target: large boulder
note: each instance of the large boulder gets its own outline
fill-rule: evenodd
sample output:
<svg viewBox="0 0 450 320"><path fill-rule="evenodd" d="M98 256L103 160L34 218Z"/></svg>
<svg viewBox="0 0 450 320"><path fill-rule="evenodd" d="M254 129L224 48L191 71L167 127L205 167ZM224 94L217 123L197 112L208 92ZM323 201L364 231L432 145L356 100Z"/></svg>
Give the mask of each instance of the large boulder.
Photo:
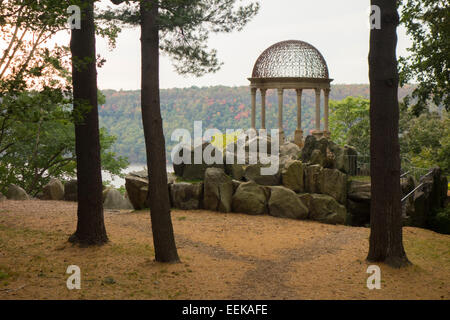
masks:
<svg viewBox="0 0 450 320"><path fill-rule="evenodd" d="M305 163L314 164L318 164L326 168L334 168L348 174L356 174L357 167L356 164L356 157L357 153L355 148L350 146L345 146L343 147L338 145L324 137L318 139L311 135L306 137L304 146L301 153L301 160Z"/></svg>
<svg viewBox="0 0 450 320"><path fill-rule="evenodd" d="M76 202L78 198L78 191L77 184L77 180L69 180L71 181L67 181L64 185L64 200L67 201L74 201Z"/></svg>
<svg viewBox="0 0 450 320"><path fill-rule="evenodd" d="M319 165L310 165L305 168L305 191L309 193L320 193L322 189L321 185L322 181L321 177L322 167Z"/></svg>
<svg viewBox="0 0 450 320"><path fill-rule="evenodd" d="M370 201L371 197L371 183L365 181L351 180L348 185L348 191L347 195L349 199L357 201Z"/></svg>
<svg viewBox="0 0 450 320"><path fill-rule="evenodd" d="M308 209L302 202L298 197L295 192L287 188L280 186L270 187L270 197L268 205L269 209L269 214L276 217L288 218L297 219L308 219Z"/></svg>
<svg viewBox="0 0 450 320"><path fill-rule="evenodd" d="M244 177L245 169L246 165L234 163L232 164L226 164L225 166L225 170L226 174L230 176L235 180L241 181Z"/></svg>
<svg viewBox="0 0 450 320"><path fill-rule="evenodd" d="M309 217L312 220L330 224L345 224L347 216L347 212L345 207L337 202L333 197L327 195L321 194L311 194L310 206L309 208L310 212Z"/></svg>
<svg viewBox="0 0 450 320"><path fill-rule="evenodd" d="M64 190L64 186L61 182L60 180L53 178L49 181L49 183L44 186L42 192L42 200L63 200L65 191Z"/></svg>
<svg viewBox="0 0 450 320"><path fill-rule="evenodd" d="M203 203L206 210L218 211L223 212L231 212L231 203L233 192L233 186L232 179L226 175L223 169L217 168L207 168L205 173L204 186L204 198Z"/></svg>
<svg viewBox="0 0 450 320"><path fill-rule="evenodd" d="M122 210L129 210L133 209L133 207L128 198L126 198L117 190L113 188L106 188L103 192L103 206L105 209Z"/></svg>
<svg viewBox="0 0 450 320"><path fill-rule="evenodd" d="M440 168L436 167L431 170L430 173L424 176L419 180L418 184L422 184L421 188L414 193L414 206L408 206L406 211L405 224L408 225L418 227L432 227L434 223L435 217L437 212L444 207L446 202L448 185L447 178L443 176Z"/></svg>
<svg viewBox="0 0 450 320"><path fill-rule="evenodd" d="M271 175L262 173L261 169L266 167L267 169L271 165L255 164L251 164L253 165L248 165L245 169L244 176L247 181L253 181L260 185L271 186L281 185L281 176L279 168L276 173Z"/></svg>
<svg viewBox="0 0 450 320"><path fill-rule="evenodd" d="M181 177L185 180L191 181L196 180L202 180L204 177L207 168L214 167L220 168L224 168L224 164L216 163L208 164L204 156L206 150L208 155L210 155L214 158L221 159L223 163L223 155L221 151L213 146L208 142L204 142L195 147L186 145L179 146L174 153L182 157L186 154L188 154L186 157L190 159L190 163L186 163L174 164L174 171L177 176ZM201 155L201 160L198 164L195 157L196 154Z"/></svg>
<svg viewBox="0 0 450 320"><path fill-rule="evenodd" d="M238 213L245 213L253 215L257 215L267 213L267 198L268 196L266 190L261 186L252 181L240 184L232 198L232 211Z"/></svg>
<svg viewBox="0 0 450 320"><path fill-rule="evenodd" d="M347 175L336 169L324 168L321 173L322 177L322 181L320 186L321 188L321 193L324 194L330 195L340 203L345 205L347 198Z"/></svg>
<svg viewBox="0 0 450 320"><path fill-rule="evenodd" d="M280 146L280 157L287 156L288 156L291 158L296 160L300 158L301 152L301 148L300 150L299 146L294 143L290 142L286 142L281 145Z"/></svg>
<svg viewBox="0 0 450 320"><path fill-rule="evenodd" d="M370 214L371 192L371 183L367 181L352 180L348 182L347 199L347 207L348 213L347 224L354 226L366 226L370 224Z"/></svg>
<svg viewBox="0 0 450 320"><path fill-rule="evenodd" d="M179 183L174 183L170 185L170 195L172 207L183 210L193 210L200 209L202 204L203 190L203 183L188 183L183 182Z"/></svg>
<svg viewBox="0 0 450 320"><path fill-rule="evenodd" d="M306 166L299 160L292 160L288 161L282 170L281 174L282 176L282 182L283 186L292 190L295 192L304 192L305 188L304 177L304 171Z"/></svg>
<svg viewBox="0 0 450 320"><path fill-rule="evenodd" d="M148 178L146 178L139 176L135 173L129 173L125 178L125 185L128 196L131 203L135 210L140 210L148 207L147 199L148 189L148 182L149 184Z"/></svg>
<svg viewBox="0 0 450 320"><path fill-rule="evenodd" d="M12 185L9 185L8 190L6 195L9 200L26 200L30 199L30 198L24 189L14 184L10 184Z"/></svg>

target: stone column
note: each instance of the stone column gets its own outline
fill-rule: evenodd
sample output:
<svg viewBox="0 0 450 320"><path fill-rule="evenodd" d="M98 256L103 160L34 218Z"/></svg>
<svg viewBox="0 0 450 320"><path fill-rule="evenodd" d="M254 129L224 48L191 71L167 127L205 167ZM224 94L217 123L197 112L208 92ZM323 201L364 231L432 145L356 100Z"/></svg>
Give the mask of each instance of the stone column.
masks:
<svg viewBox="0 0 450 320"><path fill-rule="evenodd" d="M256 96L257 88L251 88L251 128L254 129L255 129L256 121L255 122L256 117L255 112L256 114Z"/></svg>
<svg viewBox="0 0 450 320"><path fill-rule="evenodd" d="M283 119L283 92L284 92L283 88L279 88L278 91L278 127L279 131L280 143L283 143L284 141Z"/></svg>
<svg viewBox="0 0 450 320"><path fill-rule="evenodd" d="M260 89L261 93L261 129L266 129L266 93L267 89Z"/></svg>
<svg viewBox="0 0 450 320"><path fill-rule="evenodd" d="M302 118L301 114L302 110L301 104L302 94L302 89L296 89L297 95L297 126L294 137L294 141L299 147L303 147L303 131L301 127Z"/></svg>
<svg viewBox="0 0 450 320"><path fill-rule="evenodd" d="M321 89L317 88L316 87L315 92L316 107L315 118L316 118L315 121L316 127L315 125L315 130L312 131L312 134L318 138L322 137L323 133L320 129L320 108L321 100L320 102L321 96Z"/></svg>
<svg viewBox="0 0 450 320"><path fill-rule="evenodd" d="M330 89L328 88L326 89L324 89L324 129L324 135L326 138L330 138L329 123L329 99Z"/></svg>

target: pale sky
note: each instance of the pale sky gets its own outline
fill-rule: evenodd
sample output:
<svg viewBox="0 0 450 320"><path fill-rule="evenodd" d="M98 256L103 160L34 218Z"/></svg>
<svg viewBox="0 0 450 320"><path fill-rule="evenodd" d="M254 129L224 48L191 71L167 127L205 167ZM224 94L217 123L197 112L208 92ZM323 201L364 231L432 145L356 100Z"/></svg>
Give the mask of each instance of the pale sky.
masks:
<svg viewBox="0 0 450 320"><path fill-rule="evenodd" d="M277 42L285 40L302 40L308 42L317 48L327 61L330 77L334 79L333 84L345 84L368 83L368 70L369 30L368 23L370 0L346 0L342 1L330 0L260 0L260 12L242 31L229 34L217 34L211 35L209 46L218 50L218 57L224 64L219 72L198 78L177 75L168 57L160 56L160 88L221 85L232 86L248 85L253 66L258 56L268 47ZM100 89L140 89L140 29L125 29L118 38L117 46L113 51L109 51L106 41L102 39L97 40L97 51L108 61L98 72L98 84ZM410 46L410 42L403 28L398 28L398 55L406 55L406 48ZM109 0L102 0L102 3L110 3Z"/></svg>

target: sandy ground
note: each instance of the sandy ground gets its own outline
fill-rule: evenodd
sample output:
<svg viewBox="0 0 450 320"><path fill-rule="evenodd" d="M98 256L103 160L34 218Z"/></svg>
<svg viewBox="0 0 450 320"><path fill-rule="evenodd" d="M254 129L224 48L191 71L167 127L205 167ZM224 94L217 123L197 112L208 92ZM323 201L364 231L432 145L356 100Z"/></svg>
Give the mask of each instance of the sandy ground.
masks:
<svg viewBox="0 0 450 320"><path fill-rule="evenodd" d="M32 200L20 201L0 201L0 299L446 299L450 299L450 236L415 228L404 228L404 239L406 252L413 266L397 270L381 264L381 290L369 290L366 285L368 264L365 260L368 250L369 229L327 225L309 221L299 221L263 216L253 216L202 211L172 211L172 217L181 263L168 265L154 262L151 224L148 212L105 211L105 222L110 242L102 247L81 248L66 242L76 226L76 203ZM66 285L68 265L77 265L81 268L82 280L81 290L68 290Z"/></svg>

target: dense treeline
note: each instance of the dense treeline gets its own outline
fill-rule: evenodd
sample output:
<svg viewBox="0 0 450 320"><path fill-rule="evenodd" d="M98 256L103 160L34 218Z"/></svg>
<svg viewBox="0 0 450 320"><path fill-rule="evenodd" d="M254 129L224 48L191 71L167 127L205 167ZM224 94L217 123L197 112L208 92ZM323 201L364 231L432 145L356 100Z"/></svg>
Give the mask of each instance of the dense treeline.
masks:
<svg viewBox="0 0 450 320"><path fill-rule="evenodd" d="M185 128L192 132L194 121L203 121L203 128L216 128L220 130L246 128L250 126L250 94L248 86L236 87L215 86L200 88L196 87L177 89L161 89L161 110L164 123L164 130L168 155L175 143L171 141L171 133L177 128ZM126 156L131 163L145 163L145 150L140 107L140 90L128 91L103 90L107 102L99 107L100 125L108 129L109 133L117 137L117 141L113 147L113 151L122 156ZM292 137L296 126L296 94L294 90L286 90L284 96L284 128L288 137ZM302 127L307 135L314 127L315 115L314 111L315 97L313 90L304 90L302 101ZM332 87L331 100L341 100L348 96L369 98L369 85L336 85ZM276 90L269 90L267 93L266 128L276 128L277 124L278 100ZM399 91L399 98L402 99L414 89L410 86L406 86ZM257 128L260 124L260 96L258 93L257 102Z"/></svg>

